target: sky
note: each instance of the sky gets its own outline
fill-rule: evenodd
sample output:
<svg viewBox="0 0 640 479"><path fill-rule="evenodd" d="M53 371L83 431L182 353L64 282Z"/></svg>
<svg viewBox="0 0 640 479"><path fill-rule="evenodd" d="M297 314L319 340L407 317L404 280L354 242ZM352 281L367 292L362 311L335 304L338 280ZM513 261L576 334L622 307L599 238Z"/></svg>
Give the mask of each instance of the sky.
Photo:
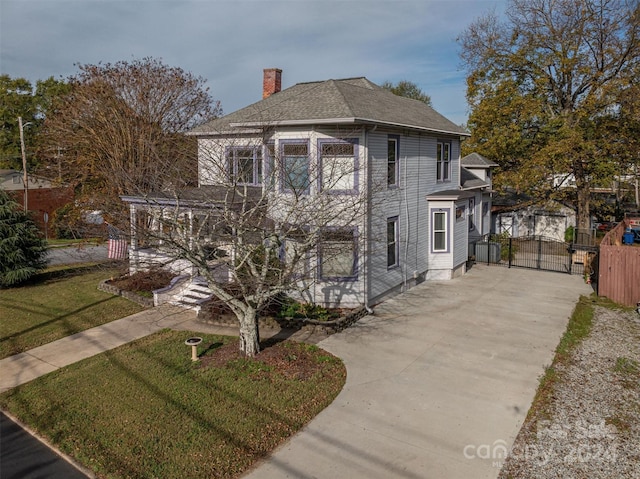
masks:
<svg viewBox="0 0 640 479"><path fill-rule="evenodd" d="M475 19L488 12L504 13L505 0L158 0L0 0L0 73L35 81L52 77L65 78L78 72L77 64L97 64L153 57L172 67L179 67L205 80L213 98L220 101L225 115L261 99L263 68L281 68L283 88L302 82L365 76L376 84L409 80L432 98L433 107L456 124L466 124L468 114L465 79L456 39Z"/></svg>

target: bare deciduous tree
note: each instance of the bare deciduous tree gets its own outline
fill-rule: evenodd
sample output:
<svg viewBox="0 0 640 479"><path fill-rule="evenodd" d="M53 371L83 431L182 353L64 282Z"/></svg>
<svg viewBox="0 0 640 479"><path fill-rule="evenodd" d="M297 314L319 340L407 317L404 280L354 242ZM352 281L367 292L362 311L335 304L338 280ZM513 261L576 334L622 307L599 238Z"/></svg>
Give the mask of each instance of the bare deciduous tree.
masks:
<svg viewBox="0 0 640 479"><path fill-rule="evenodd" d="M170 185L196 184L196 140L181 134L199 124L221 114L219 103L213 101L202 79L175 67L170 67L155 59L147 58L129 62L123 61L113 64L79 65L80 73L68 79L71 91L56 102L44 125L43 142L50 151L49 156L59 163L62 180L72 184L94 203L94 209L107 204L107 209L118 208L117 195L158 190Z"/></svg>
<svg viewBox="0 0 640 479"><path fill-rule="evenodd" d="M261 134L214 137L200 140L199 163L200 187L193 189L171 188L163 192L123 198L134 206L134 234L138 243L134 245L133 256L143 245L156 247L157 255L150 260L205 278L216 300L231 310L239 322L240 348L248 357L259 353L258 314L285 294L303 301L335 304L345 295L357 294L358 261L365 253L363 230L368 201L366 180L361 173L362 152L351 139L362 132L339 132L320 141L316 147L307 139L279 143L271 129L265 128ZM146 260L134 257L133 262Z"/></svg>

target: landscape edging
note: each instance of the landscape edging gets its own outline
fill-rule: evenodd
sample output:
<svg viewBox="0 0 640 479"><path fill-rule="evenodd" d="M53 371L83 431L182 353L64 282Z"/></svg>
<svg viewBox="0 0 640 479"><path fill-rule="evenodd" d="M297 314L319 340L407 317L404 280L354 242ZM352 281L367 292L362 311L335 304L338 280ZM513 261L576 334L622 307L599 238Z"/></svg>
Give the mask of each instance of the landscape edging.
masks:
<svg viewBox="0 0 640 479"><path fill-rule="evenodd" d="M118 296L122 297L138 304L146 308L154 307L154 299L141 296L137 294L130 291L122 290L113 285L109 284L109 280L102 280L98 286L98 290Z"/></svg>
<svg viewBox="0 0 640 479"><path fill-rule="evenodd" d="M304 318L292 318L258 317L259 328L276 329L276 328L302 330L317 332L323 332L327 334L332 334L343 330L350 326L369 313L366 307L362 306L351 311L347 314L334 320L323 321ZM235 315L229 314L218 315L214 318L212 318L204 305L197 315L197 320L204 323L223 326L236 326L238 321Z"/></svg>

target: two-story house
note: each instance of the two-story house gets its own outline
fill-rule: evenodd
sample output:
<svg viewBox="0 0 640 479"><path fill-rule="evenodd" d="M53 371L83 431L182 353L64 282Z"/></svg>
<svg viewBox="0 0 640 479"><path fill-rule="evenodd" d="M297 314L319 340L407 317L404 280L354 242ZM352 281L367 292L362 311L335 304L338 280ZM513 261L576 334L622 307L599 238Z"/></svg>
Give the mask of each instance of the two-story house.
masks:
<svg viewBox="0 0 640 479"><path fill-rule="evenodd" d="M469 133L424 103L395 95L363 77L303 83L281 90L282 71L278 69L265 69L263 80L263 100L198 127L189 133L197 138L199 154L199 188L182 198L184 207L197 208L202 197L219 190L222 184L242 185L258 192L270 187L279 206L270 208L273 222L283 221L291 213L278 198L307 196L310 202L321 193L334 202L336 210L355 198L363 206L362 214L342 221L339 214L333 221L343 235L326 241L338 253L334 262L308 265L314 280L305 299L326 306L373 305L389 295L404 290L421 281L433 279L449 279L466 272L470 239L489 230L490 179L487 172L490 163L475 164L471 161L467 170L460 165L460 143ZM146 249L133 238L130 256L133 271L156 253ZM133 222L138 211L148 206L146 198L123 197L130 204ZM169 204L173 201L170 195L157 195L153 201Z"/></svg>

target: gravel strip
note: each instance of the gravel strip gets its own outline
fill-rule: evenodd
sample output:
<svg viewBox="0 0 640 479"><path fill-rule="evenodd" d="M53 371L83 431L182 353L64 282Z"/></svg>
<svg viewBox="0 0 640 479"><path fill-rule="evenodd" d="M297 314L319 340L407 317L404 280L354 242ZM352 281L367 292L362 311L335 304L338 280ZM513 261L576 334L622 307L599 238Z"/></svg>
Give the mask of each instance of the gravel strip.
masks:
<svg viewBox="0 0 640 479"><path fill-rule="evenodd" d="M518 478L563 478L640 478L640 315L635 312L625 312L595 307L592 331L571 353L571 359L556 368L561 379L556 383L548 408L549 417L531 417L525 422L499 475L499 479Z"/></svg>

